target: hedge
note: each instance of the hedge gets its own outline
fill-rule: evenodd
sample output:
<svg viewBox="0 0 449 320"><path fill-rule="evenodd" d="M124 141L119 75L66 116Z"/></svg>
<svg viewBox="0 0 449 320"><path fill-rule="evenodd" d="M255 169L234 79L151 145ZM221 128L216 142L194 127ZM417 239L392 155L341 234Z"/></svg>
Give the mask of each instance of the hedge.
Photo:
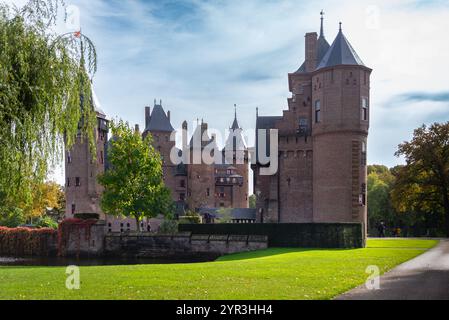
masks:
<svg viewBox="0 0 449 320"><path fill-rule="evenodd" d="M295 247L318 248L360 248L366 246L366 241L361 223L279 223L281 224L270 223L264 224L256 223L254 224L180 224L177 229L181 232L190 232L193 234L207 234L214 235L218 234L237 235L257 235L268 236L268 247Z"/></svg>
<svg viewBox="0 0 449 320"><path fill-rule="evenodd" d="M56 247L57 231L49 228L34 229L26 228L12 228L0 227L0 255L20 257L23 256L48 256L54 253Z"/></svg>

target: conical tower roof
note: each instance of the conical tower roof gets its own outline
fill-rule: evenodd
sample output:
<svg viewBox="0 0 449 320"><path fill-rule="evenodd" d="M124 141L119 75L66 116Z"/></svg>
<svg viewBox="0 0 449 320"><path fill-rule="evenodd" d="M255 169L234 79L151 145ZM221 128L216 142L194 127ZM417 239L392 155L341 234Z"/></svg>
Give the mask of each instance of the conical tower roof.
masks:
<svg viewBox="0 0 449 320"><path fill-rule="evenodd" d="M318 69L340 65L356 65L365 66L343 33L341 27L340 28L339 33L328 51L320 62L317 68Z"/></svg>
<svg viewBox="0 0 449 320"><path fill-rule="evenodd" d="M235 111L235 115L233 123L230 129L230 133L225 144L225 150L232 150L239 151L246 150L247 146L243 136L243 131L238 122L237 115L237 107L238 106L234 105Z"/></svg>

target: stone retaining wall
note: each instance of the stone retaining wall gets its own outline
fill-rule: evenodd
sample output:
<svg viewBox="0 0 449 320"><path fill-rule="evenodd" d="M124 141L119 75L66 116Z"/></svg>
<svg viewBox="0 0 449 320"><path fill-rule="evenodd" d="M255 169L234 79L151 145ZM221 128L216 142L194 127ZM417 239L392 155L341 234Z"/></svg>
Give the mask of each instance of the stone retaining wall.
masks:
<svg viewBox="0 0 449 320"><path fill-rule="evenodd" d="M109 255L118 256L149 257L177 257L203 255L220 256L226 254L259 250L268 248L268 240L266 236L232 235L192 235L188 233L172 235L130 234L126 235L118 233L110 233L105 236L105 254Z"/></svg>

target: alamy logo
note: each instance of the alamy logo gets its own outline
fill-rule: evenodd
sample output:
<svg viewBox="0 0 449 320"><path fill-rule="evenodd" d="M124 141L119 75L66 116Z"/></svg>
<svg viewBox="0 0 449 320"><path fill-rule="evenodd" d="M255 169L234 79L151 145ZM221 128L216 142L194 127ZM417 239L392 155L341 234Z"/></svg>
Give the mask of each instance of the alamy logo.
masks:
<svg viewBox="0 0 449 320"><path fill-rule="evenodd" d="M380 288L380 270L378 266L368 266L365 272L370 275L369 276L365 284L367 289L370 290L379 290Z"/></svg>
<svg viewBox="0 0 449 320"><path fill-rule="evenodd" d="M67 289L70 290L79 290L80 288L80 268L77 266L69 266L66 268L66 272L67 278L65 284Z"/></svg>
<svg viewBox="0 0 449 320"><path fill-rule="evenodd" d="M180 136L182 143L181 149L175 146L170 150L170 160L173 165L188 164L196 164L215 165L228 164L241 165L246 163L257 164L261 164L260 175L275 175L278 170L278 129L259 129L256 133L256 148L248 148L244 138L245 135L242 129L231 130L225 141L219 130L213 130L209 129L199 133L194 133L189 144L187 141L188 133L186 129L179 129L171 133L170 140L175 143ZM245 133L253 133L253 130L245 130ZM219 148L219 144L224 145L223 149Z"/></svg>

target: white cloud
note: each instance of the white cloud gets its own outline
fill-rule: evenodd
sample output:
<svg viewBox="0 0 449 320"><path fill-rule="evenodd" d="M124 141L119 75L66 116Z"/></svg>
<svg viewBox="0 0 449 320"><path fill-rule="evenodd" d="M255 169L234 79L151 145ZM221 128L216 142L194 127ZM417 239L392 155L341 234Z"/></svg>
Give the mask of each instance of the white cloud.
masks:
<svg viewBox="0 0 449 320"><path fill-rule="evenodd" d="M393 97L409 92L430 92L447 91L447 74L449 70L449 44L446 33L449 28L449 1L380 0L376 1L323 1L319 3L292 0L274 1L255 0L235 1L136 1L74 0L70 2L80 7L83 32L92 38L97 46L99 57L99 71L95 78L97 93L106 112L112 117L119 116L133 123L143 124L143 106L152 104L153 98L164 99L164 107L171 110L173 123L176 128L184 119L190 123L197 118L204 118L212 128L224 129L232 123L234 102L238 104L240 121L245 128L255 127L255 108L260 107L260 114L280 115L286 104L288 93L287 73L296 70L304 59L304 33L319 30L319 10L326 11L325 30L328 41L332 42L338 30L338 22L342 21L345 34L366 65L374 69L372 76L372 123L370 137L370 162L393 165L401 161L393 156L398 144L411 136L414 128L425 122L447 121L447 103L430 101L399 104Z"/></svg>

